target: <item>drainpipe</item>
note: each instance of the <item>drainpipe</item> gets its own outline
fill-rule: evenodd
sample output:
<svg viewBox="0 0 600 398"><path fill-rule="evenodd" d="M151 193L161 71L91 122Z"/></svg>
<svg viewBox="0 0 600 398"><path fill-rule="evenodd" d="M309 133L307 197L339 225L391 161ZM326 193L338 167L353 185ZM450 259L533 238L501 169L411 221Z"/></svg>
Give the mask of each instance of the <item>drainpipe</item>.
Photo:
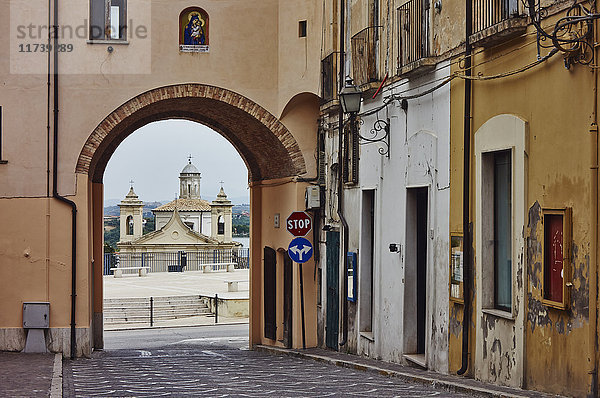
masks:
<svg viewBox="0 0 600 398"><path fill-rule="evenodd" d="M342 226L341 230L342 240L341 257L343 261L343 306L342 327L343 337L338 346L343 346L347 343L348 335L348 304L346 299L348 290L347 277L347 263L345 259L347 248L348 239L347 235L348 227L347 221L344 216L343 203L343 178L342 167L343 157L342 150L344 126L343 120L344 114L340 104L338 119L339 117L338 158L338 202L337 213L340 219ZM345 4L344 0L340 0L340 46L339 69L339 77L340 87L342 87L345 77Z"/></svg>
<svg viewBox="0 0 600 398"><path fill-rule="evenodd" d="M74 202L62 196L58 192L58 128L59 116L58 63L58 36L59 32L58 19L58 0L54 0L53 51L54 56L53 95L54 105L53 109L54 113L53 162L53 198L69 205L72 210L72 224L71 228L72 232L71 255L72 256L71 269L71 293L70 354L71 359L75 358L76 346L76 325L75 321L76 307L76 223L77 207Z"/></svg>
<svg viewBox="0 0 600 398"><path fill-rule="evenodd" d="M463 254L464 258L463 279L464 303L463 318L462 345L462 366L457 372L458 375L462 375L467 371L469 364L469 336L471 301L471 293L470 289L471 281L471 249L470 212L470 169L471 151L470 147L471 133L471 100L472 88L471 79L466 78L465 83L464 123L463 148L464 159L463 172ZM466 28L465 51L465 76L471 77L472 53L472 47L469 42L469 38L472 32L472 0L466 0L466 17L465 24Z"/></svg>
<svg viewBox="0 0 600 398"><path fill-rule="evenodd" d="M590 337L591 357L589 373L591 374L591 390L592 396L598 397L598 332L599 328L598 323L598 302L599 294L598 290L599 282L598 266L599 248L598 240L599 236L599 183L599 168L598 147L599 142L598 135L598 70L593 68L593 80L594 78L593 94L592 123L590 127L591 161L590 173L591 181L592 207L592 217L594 224L590 266L589 279L590 301L590 323L589 327L590 331ZM598 43L597 21L594 21L594 43ZM594 59L598 59L599 54L597 45L595 49Z"/></svg>

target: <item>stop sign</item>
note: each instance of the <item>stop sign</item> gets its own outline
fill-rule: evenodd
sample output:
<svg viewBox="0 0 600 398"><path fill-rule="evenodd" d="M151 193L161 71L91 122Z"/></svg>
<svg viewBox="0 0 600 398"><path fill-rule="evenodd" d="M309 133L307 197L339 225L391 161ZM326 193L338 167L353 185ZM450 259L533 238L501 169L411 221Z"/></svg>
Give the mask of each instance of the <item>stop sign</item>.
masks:
<svg viewBox="0 0 600 398"><path fill-rule="evenodd" d="M289 232L294 236L300 237L305 236L311 231L312 227L312 220L310 216L306 212L302 211L297 211L291 213L286 222L286 227Z"/></svg>

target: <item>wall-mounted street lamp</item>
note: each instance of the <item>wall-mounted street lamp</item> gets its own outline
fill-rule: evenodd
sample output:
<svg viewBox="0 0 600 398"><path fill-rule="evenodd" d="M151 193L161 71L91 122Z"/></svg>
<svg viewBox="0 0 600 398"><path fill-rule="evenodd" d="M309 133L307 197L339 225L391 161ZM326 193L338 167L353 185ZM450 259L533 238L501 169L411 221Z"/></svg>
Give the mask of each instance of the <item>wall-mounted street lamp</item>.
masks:
<svg viewBox="0 0 600 398"><path fill-rule="evenodd" d="M389 120L377 119L374 124L369 133L372 136L368 137L361 136L359 131L357 131L355 120L361 104L361 92L355 84L354 86L352 79L348 76L346 80L346 83L339 95L341 106L344 113L350 115L350 126L352 134L356 134L358 136L360 144L381 143L385 146L378 149L379 153L389 158L389 150L390 146L389 139ZM379 134L383 131L383 135Z"/></svg>
<svg viewBox="0 0 600 398"><path fill-rule="evenodd" d="M343 112L346 114L354 115L359 112L361 103L361 96L362 94L358 87L353 84L353 80L348 76L346 79L346 83L339 95L340 100Z"/></svg>

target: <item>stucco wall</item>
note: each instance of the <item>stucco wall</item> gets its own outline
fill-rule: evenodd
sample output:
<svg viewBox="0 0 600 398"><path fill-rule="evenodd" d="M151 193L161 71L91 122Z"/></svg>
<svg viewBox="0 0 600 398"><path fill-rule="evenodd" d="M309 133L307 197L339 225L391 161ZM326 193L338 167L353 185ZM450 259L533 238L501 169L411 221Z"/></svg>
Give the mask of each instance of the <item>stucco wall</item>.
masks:
<svg viewBox="0 0 600 398"><path fill-rule="evenodd" d="M349 251L359 251L359 272L366 272L360 265L369 260L360 255L366 237L361 235L364 211L359 211L364 190L375 190L375 214L373 316L372 339L360 332L361 306L361 291L370 287L358 285L358 304L350 303L351 334L349 338L350 350L373 357L398 362L404 361L403 354L412 354L405 341L413 332L407 331L413 323L405 324L406 314L415 310L406 301L406 296L416 289L405 284L406 270L408 253L406 232L407 214L407 189L411 187L428 187L427 253L426 358L428 368L443 372L447 371L448 296L439 292L448 292L449 230L447 215L449 207L449 147L450 119L449 86L430 95L409 101L407 111L402 110L398 101L376 115L364 117L360 133L367 137L376 120L390 118L390 158L379 153L380 144L361 145L359 186L345 191L344 198L349 227ZM400 88L393 85L385 89L377 101L365 101L363 112L377 107L382 99ZM409 87L416 87L432 79L447 77L447 70L442 67L438 73L430 77L412 81ZM390 243L398 244L399 252L389 252Z"/></svg>

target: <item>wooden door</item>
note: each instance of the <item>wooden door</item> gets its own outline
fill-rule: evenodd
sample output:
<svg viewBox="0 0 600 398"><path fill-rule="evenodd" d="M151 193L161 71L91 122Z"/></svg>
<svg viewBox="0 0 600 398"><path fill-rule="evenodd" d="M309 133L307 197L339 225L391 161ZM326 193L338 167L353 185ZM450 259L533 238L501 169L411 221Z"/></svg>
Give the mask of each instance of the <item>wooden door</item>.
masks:
<svg viewBox="0 0 600 398"><path fill-rule="evenodd" d="M338 349L339 319L339 252L340 234L336 231L328 231L326 238L326 268L327 290L326 301L326 347L336 350Z"/></svg>
<svg viewBox="0 0 600 398"><path fill-rule="evenodd" d="M285 348L292 348L292 308L293 276L293 263L287 251L284 254L284 285L283 314L284 320L283 341Z"/></svg>
<svg viewBox="0 0 600 398"><path fill-rule="evenodd" d="M264 247L264 317L265 321L264 330L265 337L274 340L276 339L276 251L269 247Z"/></svg>

